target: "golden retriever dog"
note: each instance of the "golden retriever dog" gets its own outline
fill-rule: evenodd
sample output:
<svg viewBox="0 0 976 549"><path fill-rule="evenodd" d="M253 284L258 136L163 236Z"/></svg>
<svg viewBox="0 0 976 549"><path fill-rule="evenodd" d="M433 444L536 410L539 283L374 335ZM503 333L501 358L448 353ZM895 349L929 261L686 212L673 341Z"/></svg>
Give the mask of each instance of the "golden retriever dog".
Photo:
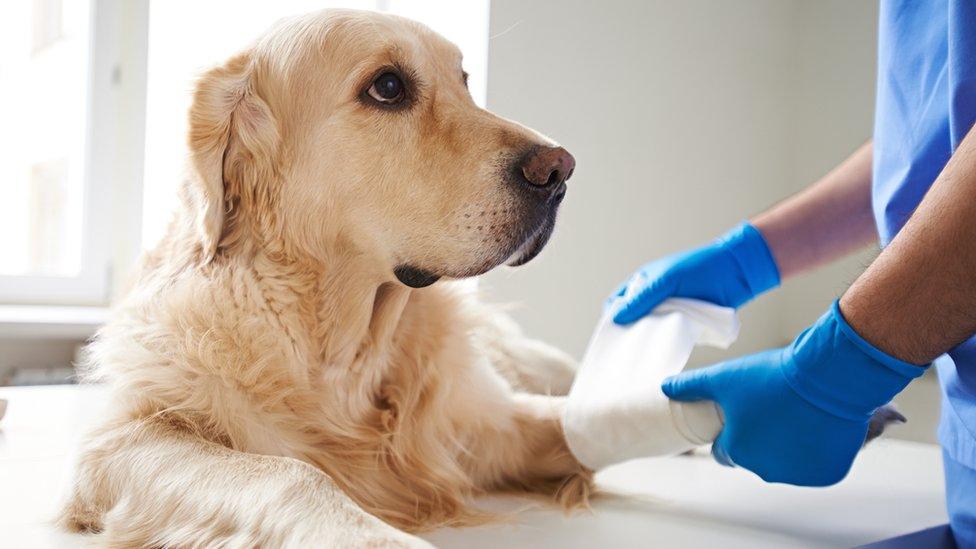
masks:
<svg viewBox="0 0 976 549"><path fill-rule="evenodd" d="M467 90L459 49L420 24L394 16L368 12L326 11L281 21L251 47L199 78L189 116L189 168L180 208L161 244L143 258L133 284L89 349L89 376L109 386L108 411L84 444L62 521L74 531L95 532L110 546L224 547L317 546L426 546L409 533L442 526L477 523L492 518L471 505L473 496L495 490L542 494L569 508L587 503L593 477L567 450L560 424L562 399L575 371L567 355L522 336L511 321L450 281L478 275L502 264L519 265L532 259L546 243L575 162L570 154L540 134L476 107Z"/></svg>

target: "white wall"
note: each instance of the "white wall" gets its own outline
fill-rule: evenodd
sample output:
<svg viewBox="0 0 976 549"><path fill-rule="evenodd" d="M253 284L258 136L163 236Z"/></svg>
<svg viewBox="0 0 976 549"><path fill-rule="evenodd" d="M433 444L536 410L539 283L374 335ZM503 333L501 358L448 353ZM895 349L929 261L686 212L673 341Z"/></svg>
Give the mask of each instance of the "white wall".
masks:
<svg viewBox="0 0 976 549"><path fill-rule="evenodd" d="M796 66L792 120L795 125L789 135L792 158L792 174L783 187L784 192L793 192L821 175L870 137L873 121L877 28L877 2L870 0L835 0L810 2L800 0L796 7ZM876 249L869 249L827 268L798 278L784 285L781 317L784 337L791 337L825 309L825 303L841 294L876 255Z"/></svg>

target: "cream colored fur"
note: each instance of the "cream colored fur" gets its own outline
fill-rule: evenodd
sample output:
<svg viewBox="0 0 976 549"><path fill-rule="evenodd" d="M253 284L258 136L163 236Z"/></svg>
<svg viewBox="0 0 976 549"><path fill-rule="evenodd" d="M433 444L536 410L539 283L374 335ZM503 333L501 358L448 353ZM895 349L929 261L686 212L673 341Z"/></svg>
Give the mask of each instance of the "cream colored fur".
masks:
<svg viewBox="0 0 976 549"><path fill-rule="evenodd" d="M423 546L425 542L406 533L491 519L471 506L471 497L493 489L541 493L569 507L586 504L592 477L567 451L559 423L562 399L537 393L566 392L573 375L572 362L562 353L522 336L513 322L445 281L420 289L406 287L392 273L397 264L417 264L450 278L477 274L500 264L526 238L527 209L498 168L527 146L552 144L545 137L475 107L463 84L458 49L420 25L397 17L362 12L328 11L283 21L250 48L200 78L190 114L190 174L182 190L183 205L163 242L143 259L134 283L90 348L89 376L110 386L109 412L84 446L62 523L112 546L212 547ZM395 113L368 105L360 96L376 70L397 66L417 78L415 103Z"/></svg>

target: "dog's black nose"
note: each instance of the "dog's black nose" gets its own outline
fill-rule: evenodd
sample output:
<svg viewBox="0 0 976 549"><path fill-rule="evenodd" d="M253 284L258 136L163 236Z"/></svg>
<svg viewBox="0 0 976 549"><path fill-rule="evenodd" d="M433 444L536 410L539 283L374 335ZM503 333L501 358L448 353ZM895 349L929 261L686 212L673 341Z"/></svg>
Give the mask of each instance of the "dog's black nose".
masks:
<svg viewBox="0 0 976 549"><path fill-rule="evenodd" d="M554 190L570 178L575 167L575 158L562 147L551 147L539 146L530 151L522 160L518 168L523 176L525 181L534 187Z"/></svg>

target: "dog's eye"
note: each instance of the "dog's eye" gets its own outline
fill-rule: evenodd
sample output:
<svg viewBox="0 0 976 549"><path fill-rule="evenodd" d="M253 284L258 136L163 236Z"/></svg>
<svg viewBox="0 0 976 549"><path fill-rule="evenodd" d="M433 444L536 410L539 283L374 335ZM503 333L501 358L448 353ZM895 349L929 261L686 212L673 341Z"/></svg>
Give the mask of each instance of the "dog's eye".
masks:
<svg viewBox="0 0 976 549"><path fill-rule="evenodd" d="M387 72L378 76L373 82L368 91L369 96L379 102L385 104L395 104L401 101L404 96L404 85L400 77L391 72Z"/></svg>

